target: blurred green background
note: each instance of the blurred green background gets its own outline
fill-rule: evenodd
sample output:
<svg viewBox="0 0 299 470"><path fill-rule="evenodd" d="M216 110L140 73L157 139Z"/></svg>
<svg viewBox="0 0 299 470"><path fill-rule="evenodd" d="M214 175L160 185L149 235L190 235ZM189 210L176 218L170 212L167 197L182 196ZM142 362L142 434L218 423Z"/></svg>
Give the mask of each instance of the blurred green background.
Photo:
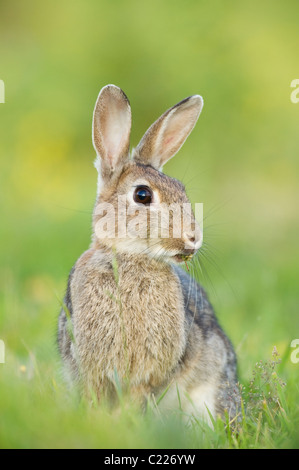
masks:
<svg viewBox="0 0 299 470"><path fill-rule="evenodd" d="M204 267L201 281L206 288L217 312L219 320L235 345L238 355L240 380L248 380L255 362L271 355L274 344L282 356L284 378L296 384L299 378L299 366L290 362L290 342L299 335L298 294L299 225L298 196L299 105L291 102L291 81L299 77L298 1L261 1L243 2L232 1L170 0L145 2L134 0L91 0L87 1L55 0L50 2L2 0L0 4L0 77L5 83L5 104L0 104L0 204L1 208L0 279L0 337L6 344L6 364L0 364L0 408L3 420L0 426L0 446L46 445L33 426L26 428L19 382L33 380L35 365L44 377L52 377L60 367L55 344L56 322L69 271L76 259L90 245L91 215L96 193L96 171L93 166L95 155L91 141L91 117L96 98L102 86L112 82L121 87L130 99L133 117L132 146L136 145L149 125L168 108L191 94L201 94L206 102L199 122L181 150L164 168L165 173L183 180L192 202L204 202L204 237L209 249L202 261ZM25 426L27 440L18 433L19 426ZM297 398L297 385L289 392ZM53 446L58 445L59 438L53 438Z"/></svg>

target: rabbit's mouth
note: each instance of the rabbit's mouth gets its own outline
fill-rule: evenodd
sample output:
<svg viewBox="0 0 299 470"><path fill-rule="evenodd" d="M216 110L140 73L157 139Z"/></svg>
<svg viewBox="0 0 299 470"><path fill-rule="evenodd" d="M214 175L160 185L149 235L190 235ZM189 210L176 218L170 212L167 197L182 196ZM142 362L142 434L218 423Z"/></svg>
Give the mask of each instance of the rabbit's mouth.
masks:
<svg viewBox="0 0 299 470"><path fill-rule="evenodd" d="M190 261L196 252L195 250L186 250L186 252L184 253L179 253L171 257L176 263L180 263Z"/></svg>

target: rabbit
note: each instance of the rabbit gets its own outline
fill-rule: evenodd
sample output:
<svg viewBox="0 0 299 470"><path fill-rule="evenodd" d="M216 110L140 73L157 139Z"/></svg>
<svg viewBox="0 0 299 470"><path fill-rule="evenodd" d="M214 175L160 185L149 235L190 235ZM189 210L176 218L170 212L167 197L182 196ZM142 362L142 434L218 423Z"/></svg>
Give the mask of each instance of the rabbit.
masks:
<svg viewBox="0 0 299 470"><path fill-rule="evenodd" d="M202 243L202 232L192 212L191 217L192 230L183 231L180 237L161 237L159 230L166 216L164 211L154 226L156 233L150 237L148 229L149 215L153 214L158 206L175 204L184 208L189 202L183 183L162 173L163 165L177 153L194 127L203 108L203 98L198 95L190 96L169 109L151 125L136 148L130 153L131 110L129 100L121 89L114 85L107 85L100 91L93 114L92 137L97 157L95 163L98 173L97 197L93 215L93 233L90 247L76 262L70 273L63 307L58 319L58 345L66 373L71 382L79 387L82 394L89 396L93 392L98 400L107 399L113 404L117 402L117 386L127 390L131 399L141 407L163 395L158 407L167 413L179 408L191 416L197 416L211 424L211 420L228 415L232 420L237 415L239 406L236 357L232 344L220 327L204 290L180 265L196 255ZM144 214L141 225L145 228L145 237L134 236L133 232L116 235L130 226L139 208ZM120 196L124 198L126 208L132 211L125 222L120 222L118 202ZM107 226L117 230L116 234L99 228L105 217ZM103 205L109 209L105 211L97 209ZM175 229L169 217L170 229Z"/></svg>

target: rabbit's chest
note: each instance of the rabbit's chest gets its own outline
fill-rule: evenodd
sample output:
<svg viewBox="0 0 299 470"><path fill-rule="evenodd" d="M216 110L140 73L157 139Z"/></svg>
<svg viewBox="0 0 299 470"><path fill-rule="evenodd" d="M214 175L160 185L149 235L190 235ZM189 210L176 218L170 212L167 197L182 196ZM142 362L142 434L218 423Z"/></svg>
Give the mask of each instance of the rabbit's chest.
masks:
<svg viewBox="0 0 299 470"><path fill-rule="evenodd" d="M108 276L102 276L93 286L87 285L91 295L83 297L89 299L84 306L78 308L74 320L75 337L81 364L88 374L97 370L97 376L114 380L116 371L119 378L124 378L128 375L132 384L145 383L156 386L163 382L168 375L177 365L185 349L185 327L183 302L178 288L177 279L168 273L159 273L159 276L145 276L137 272L126 276L126 272L121 272L118 281Z"/></svg>

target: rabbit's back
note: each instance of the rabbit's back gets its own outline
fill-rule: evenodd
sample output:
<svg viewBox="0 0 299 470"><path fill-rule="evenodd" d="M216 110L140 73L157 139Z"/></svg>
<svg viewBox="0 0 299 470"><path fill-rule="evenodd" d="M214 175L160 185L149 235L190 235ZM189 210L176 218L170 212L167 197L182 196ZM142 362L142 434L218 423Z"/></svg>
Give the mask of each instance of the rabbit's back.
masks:
<svg viewBox="0 0 299 470"><path fill-rule="evenodd" d="M239 405L239 395L237 387L237 365L235 352L229 339L219 325L213 309L202 286L194 279L179 267L173 267L179 279L184 301L184 307L188 326L186 334L186 346L185 353L182 359L182 368L176 379L194 403L200 404L202 394L202 403L211 403L211 411L213 415L219 414L223 416L226 409L230 416L236 416Z"/></svg>

